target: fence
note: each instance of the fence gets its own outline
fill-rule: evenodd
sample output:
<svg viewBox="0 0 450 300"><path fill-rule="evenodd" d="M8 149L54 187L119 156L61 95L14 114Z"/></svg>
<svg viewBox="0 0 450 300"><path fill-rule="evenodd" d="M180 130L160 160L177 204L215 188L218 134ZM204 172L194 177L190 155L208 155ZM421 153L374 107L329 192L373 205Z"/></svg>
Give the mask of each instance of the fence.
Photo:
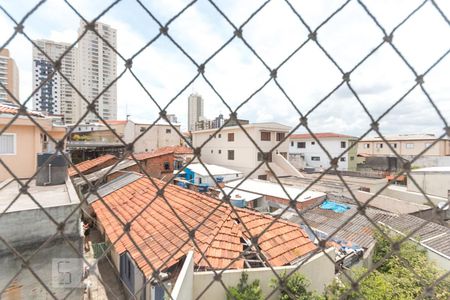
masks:
<svg viewBox="0 0 450 300"><path fill-rule="evenodd" d="M317 236L312 229L313 239L318 241L317 247L290 270L288 278L319 252L334 263L326 249L331 237L358 215L364 216L391 245L375 264L359 273L343 272L340 276L347 285L343 285L339 298L348 299L354 297L365 298L363 286L367 278L382 268L384 263L395 257L420 286L414 293L414 297L443 299L448 296L448 291L442 291L442 285L448 283L449 272L429 274L432 278L425 278L402 254L399 247L430 221L425 219L398 240L385 233L379 225L365 213L372 200L388 187L388 183L363 204L355 200L355 196L340 172L336 170L340 160L350 149L344 149L338 157L332 157L310 125L315 111L327 105L327 100L338 92L341 87L347 88L355 100L356 105L364 111L364 117L370 120L357 140L361 140L371 133L377 134L398 159L403 160L392 146L384 137L380 123L388 116L396 116L398 110L413 91L425 96L429 105L444 129L435 140L416 156L405 162L395 178L405 175L427 199L427 203L437 214L440 210L428 197L410 174L411 168L427 150L450 134L450 128L444 115L438 107L425 82L448 57L450 49L446 49L421 72L413 67L414 63L396 45L396 34L407 24L414 23L414 17L426 9L434 11L448 28L450 21L438 1L423 1L405 13L405 17L398 20L397 25L390 31L384 28L376 13L371 10L368 1L345 1L321 21L318 26L311 26L293 1L284 1L285 14L295 16L301 28L307 31L302 42L277 65L265 61L244 31L253 19L263 14L271 1L267 0L253 10L243 22L238 24L231 21L223 7L218 1L192 1L173 15L167 22L163 22L140 0L132 1L140 7L143 14L148 15L160 31L132 56L126 57L100 33L96 24L116 6L123 1L117 0L113 2L92 19L87 19L72 0L59 1L62 6L78 16L86 25L82 28L78 39L67 47L59 59L54 60L34 41L27 24L36 12L45 10L47 1L41 0L21 18L15 17L5 3L0 5L1 17L14 25L11 35L5 40L0 42L0 50L7 48L12 42L19 38L32 46L50 62L52 67L45 79L33 89L32 94L19 99L4 81L0 81L0 86L17 106L16 113L1 127L0 134L4 135L18 122L23 119L28 120L55 145L55 152L45 162L51 162L56 155L62 155L66 161L89 186L89 193L81 198L79 203L66 220L56 220L47 208L43 207L30 190L33 181L44 166L38 167L33 176L25 179L13 172L13 163L0 155L0 163L19 187L18 192L0 213L0 222L21 196L29 197L35 207L43 213L55 227L55 232L25 255L0 233L0 239L20 267L14 274L2 274L4 286L0 286L0 293L14 293L18 276L28 271L44 290L48 297L67 298L75 296L83 282L61 294L55 293L47 278L42 278L38 266L32 261L44 248L58 238L63 239L90 270L94 270L98 264L116 245L121 237L127 237L142 256L154 276L147 278L139 290L131 289L126 281L122 283L131 293L132 298L152 295L157 298L164 290L167 297L172 298L164 274L165 270L153 266L151 259L129 232L136 220L156 199L162 199L182 225L178 230L190 234L184 245L190 243L195 252L211 267L205 252L199 247L194 232L203 224L209 222L210 216L224 207L230 207L237 222L249 238L248 248L237 256L223 269L210 269L214 276L199 295L200 299L214 282L218 282L224 289L224 293L230 298L229 285L223 282L222 275L251 250L269 269L280 285L264 296L268 298L281 290L294 299L286 278L280 277L257 244L258 239L275 226L283 214L289 212L295 213L307 227L311 228L296 205L296 201L303 193L294 197L288 193L271 166L269 156L298 129L306 130L327 155L331 163L305 190L314 189L314 185L326 174L333 172L347 189L358 209L348 220L326 238ZM234 122L261 155L262 159L254 170L246 175L244 180L248 180L262 165L272 171L274 180L283 188L292 205L286 207L257 236L253 236L248 224L241 216L240 210L232 206L230 197L226 197L192 228L174 209L164 193L170 183L159 184L141 167L140 172L149 178L152 185L158 192L141 211L137 211L126 223L109 208L108 210L124 228L116 240L112 240L101 256L96 259L87 259L78 243L65 237L64 228L71 216L76 216L81 208L89 205L88 199L95 196L106 208L109 204L99 192L100 187L87 182L85 175L72 163L69 155L64 151L66 143L75 127L83 122L84 118L94 116L110 131L125 148L125 153L121 154L115 165L128 158L132 159L140 166L133 153L133 145L160 120L167 122L186 144L193 149L194 157L189 163L196 159L208 169L201 156L202 150L227 124L221 125L203 144L194 146L167 117L167 112L175 102L195 81L203 79L228 111L230 122ZM125 142L98 111L98 102L114 86L120 83L124 74L129 74L148 95L149 105L158 107L159 115L154 122L131 143ZM358 69L384 48L389 48L413 77L408 88L376 118L362 96L353 85ZM83 37L89 34L97 36L118 58L125 68L94 97L88 97L61 69L63 60ZM172 91L175 96L164 105L162 99L157 99L133 70L133 63L141 56L143 51L164 38L182 54L196 71L180 90ZM303 110L285 88L278 77L295 56L300 55L307 46L313 46L325 56L342 78L308 111ZM293 108L298 118L297 124L268 151L263 151L261 145L248 134L244 125L236 121L240 116L241 108L265 88L269 83L274 84L282 95L279 100ZM208 72L208 66L233 42L239 42L266 71L268 77L233 109L229 104L230 100L223 96ZM383 38L374 41L375 46L350 68L344 68L334 57L321 33L325 25L340 16L348 5L356 5ZM55 139L42 124L37 121L38 116L27 109L35 94L56 76L71 87L86 109L81 118L59 139ZM220 21L229 25L229 38L203 61L197 61L168 30L196 5L208 5ZM102 277L96 274L89 274L112 291ZM121 297L110 292L107 296L113 299ZM149 285L156 286L155 290L146 292ZM33 224L22 224L32 230ZM173 259L177 250L167 260ZM182 172L189 164L178 171ZM419 24L424 28L428 24ZM435 116L426 116L434 120ZM185 25L187 32L190 25Z"/></svg>

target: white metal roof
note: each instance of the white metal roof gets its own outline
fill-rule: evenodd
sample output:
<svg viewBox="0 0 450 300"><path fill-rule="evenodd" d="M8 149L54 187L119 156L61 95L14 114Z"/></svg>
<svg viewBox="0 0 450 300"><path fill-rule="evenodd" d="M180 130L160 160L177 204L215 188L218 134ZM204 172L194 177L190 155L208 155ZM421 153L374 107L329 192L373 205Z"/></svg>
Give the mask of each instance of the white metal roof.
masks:
<svg viewBox="0 0 450 300"><path fill-rule="evenodd" d="M237 189L261 195L266 195L286 199L290 199L286 193L287 192L291 198L295 198L304 191L304 189L287 185L283 185L286 191L284 191L278 183L273 183L265 180L251 179L247 179L242 182L242 180L238 180L226 183L225 186L230 187L234 187L243 182ZM298 202L302 202L310 200L319 197L326 196L326 194L321 192L312 191L308 190L303 193L297 200Z"/></svg>
<svg viewBox="0 0 450 300"><path fill-rule="evenodd" d="M441 166L439 167L429 167L423 168L412 170L412 172L450 172L450 166Z"/></svg>
<svg viewBox="0 0 450 300"><path fill-rule="evenodd" d="M209 171L213 176L219 175L238 174L242 174L242 172L226 168L218 165L210 164L205 164L205 165ZM201 176L209 176L205 168L202 164L198 163L194 163L196 164L191 164L186 167L186 168L191 170L193 172Z"/></svg>
<svg viewBox="0 0 450 300"><path fill-rule="evenodd" d="M249 192L247 192L236 189L236 190L233 191L230 196L231 199L236 199L240 198L247 202L255 200L262 197L262 195ZM232 188L226 187L224 187L223 190L228 196L232 190ZM221 192L221 196L222 198L222 194Z"/></svg>

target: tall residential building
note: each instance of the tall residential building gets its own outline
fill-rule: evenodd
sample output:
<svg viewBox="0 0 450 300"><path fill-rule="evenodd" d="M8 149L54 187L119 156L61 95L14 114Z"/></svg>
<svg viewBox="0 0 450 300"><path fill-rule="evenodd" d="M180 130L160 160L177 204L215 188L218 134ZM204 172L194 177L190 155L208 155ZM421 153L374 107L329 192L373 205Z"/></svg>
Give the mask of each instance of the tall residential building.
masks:
<svg viewBox="0 0 450 300"><path fill-rule="evenodd" d="M20 98L19 97L19 75L17 66L14 60L10 56L8 49L4 49L0 51L0 82L7 88L9 92L13 94L16 99ZM15 103L12 97L0 86L0 102L10 102Z"/></svg>
<svg viewBox="0 0 450 300"><path fill-rule="evenodd" d="M188 130L190 131L194 131L196 123L202 119L203 118L204 108L204 101L200 94L194 93L189 96L188 101Z"/></svg>
<svg viewBox="0 0 450 300"><path fill-rule="evenodd" d="M33 96L33 109L39 111L45 112L52 115L63 115L66 123L73 123L77 121L79 112L78 95L68 82L69 80L74 86L78 86L77 67L77 49L73 48L62 58L60 70L67 80L57 72L47 81L49 75L54 72L54 67L52 62L37 48L33 46L33 91L45 82L42 86ZM48 40L38 40L34 41L41 50L44 51L51 60L58 61L71 45L67 43L57 42Z"/></svg>
<svg viewBox="0 0 450 300"><path fill-rule="evenodd" d="M79 67L80 91L90 103L117 77L117 58L116 54L108 44L115 48L117 47L117 39L116 30L110 26L102 23L96 22L95 28L99 35L103 37L104 41L92 31L87 31L83 38L79 42ZM113 83L100 97L96 102L95 106L98 113L103 119L110 120L117 119L117 86ZM83 121L88 122L96 121L99 119L93 113L89 113ZM80 101L81 114L86 111L87 105L85 101ZM83 34L85 25L82 20L79 30L79 35Z"/></svg>

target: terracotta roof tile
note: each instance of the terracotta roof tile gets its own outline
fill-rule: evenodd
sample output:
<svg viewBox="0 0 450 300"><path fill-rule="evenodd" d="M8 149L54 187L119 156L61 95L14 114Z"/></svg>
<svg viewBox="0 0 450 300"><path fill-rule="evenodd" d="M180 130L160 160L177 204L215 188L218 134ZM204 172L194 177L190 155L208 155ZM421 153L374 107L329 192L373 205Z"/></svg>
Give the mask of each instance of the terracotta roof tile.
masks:
<svg viewBox="0 0 450 300"><path fill-rule="evenodd" d="M11 114L15 115L18 114L19 108L19 107L11 105L0 104L0 114ZM32 116L42 117L46 117L44 115L38 112L34 111L27 111L28 114Z"/></svg>
<svg viewBox="0 0 450 300"><path fill-rule="evenodd" d="M193 154L193 150L191 148L183 146L168 146L166 147L162 147L150 152L145 152L135 153L134 155L137 160L143 160L169 154Z"/></svg>
<svg viewBox="0 0 450 300"><path fill-rule="evenodd" d="M323 132L325 133L314 133L317 139L324 138L355 138L352 136L342 134L327 132ZM288 137L291 139L311 139L314 137L310 134L293 134Z"/></svg>
<svg viewBox="0 0 450 300"><path fill-rule="evenodd" d="M109 161L117 159L114 155L107 154L97 158L85 161L82 162L75 165L78 168L79 172L83 173L83 174L93 168ZM68 171L69 176L71 176L78 175L78 173L72 166Z"/></svg>
<svg viewBox="0 0 450 300"><path fill-rule="evenodd" d="M208 269L244 268L244 261L242 255L244 248L241 242L241 238L249 238L249 234L245 230L243 225L237 222L234 212L228 204L224 204L216 209L220 202L202 194L173 185L169 185L165 188L164 199L160 197L155 198L157 190L148 178L141 178L103 197L104 201L123 222L128 222L139 212L144 209L131 226L130 236L145 254L144 258L126 234L114 246L119 255L127 250L147 277L152 274L152 268L148 265L147 260L156 268L163 270L168 268L179 261L189 250L194 250L194 260L196 267ZM270 229L259 238L260 248L263 254L272 266L279 266L287 264L315 249L315 245L309 240L306 234L298 225L281 220L277 220ZM119 222L104 205L102 201L94 201L92 206L109 239L113 242L119 237L123 227ZM237 209L238 214L249 228L252 234L259 234L272 223L273 218L256 212L244 209ZM206 257L207 262L202 256L199 250L189 238L189 229L198 226L195 236L195 242ZM188 229L182 224L179 218L187 225ZM167 203L174 209L177 215L172 210ZM147 208L148 203L155 199ZM162 182L156 184L163 186Z"/></svg>

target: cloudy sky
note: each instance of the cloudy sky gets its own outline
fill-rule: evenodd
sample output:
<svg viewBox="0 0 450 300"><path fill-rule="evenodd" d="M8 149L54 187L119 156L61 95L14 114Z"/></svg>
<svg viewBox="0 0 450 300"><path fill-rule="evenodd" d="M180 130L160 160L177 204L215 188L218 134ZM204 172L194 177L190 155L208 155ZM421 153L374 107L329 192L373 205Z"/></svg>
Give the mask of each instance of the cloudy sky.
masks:
<svg viewBox="0 0 450 300"><path fill-rule="evenodd" d="M415 84L415 76L389 44L383 44L378 51L352 72L350 84L375 119L382 114ZM313 41L309 41L279 68L277 81L300 111L306 114L323 98L342 82L342 73ZM270 69L276 68L308 38L308 30L284 0L272 0L243 27L243 36ZM349 2L341 12L317 30L318 41L345 73L351 70L383 40L383 33L355 0ZM266 68L240 39L235 38L218 54L207 63L205 71L206 77L233 110L264 84L271 76ZM134 59L133 70L160 105L164 106L197 75L197 68L167 37L163 36ZM429 0L421 10L395 31L393 42L417 73L422 74L450 48L450 27ZM199 0L169 25L169 35L200 65L233 36L233 28L207 0ZM329 131L358 135L369 129L370 119L348 87L344 84L329 98L308 115L310 127L314 132ZM123 0L99 20L118 29L118 51L126 58L130 57L159 33L159 26L135 0ZM380 122L382 133L442 133L443 123L419 86L417 87ZM46 38L57 41L71 42L76 41L80 18L61 0L48 0L25 22L25 32L34 39ZM270 81L263 89L239 109L238 116L256 122L275 121L294 126L298 124L300 116L274 81ZM127 113L135 120L151 122L157 117L158 109L130 74L126 73L118 82L118 104L119 118L124 118ZM211 119L221 113L227 116L230 112L202 77L198 77L167 109L169 113L175 113L185 129L187 118L187 98L190 93L198 92L205 98L205 115ZM442 62L426 75L424 87L446 119L450 121L450 57L445 57ZM370 0L366 5L386 31L390 32L423 1L405 0ZM309 27L314 30L346 1L290 0ZM31 45L20 35L8 46L20 70L20 96L23 102L31 93ZM215 0L217 5L237 27L241 26L264 1ZM186 6L189 1L180 0L160 1L141 1L163 25ZM69 0L84 17L91 20L109 5L112 1ZM33 0L5 0L0 3L18 21L39 1ZM0 10L0 44L4 43L13 32L13 24ZM445 14L450 15L450 1L436 1ZM124 69L124 62L118 57L118 74Z"/></svg>

